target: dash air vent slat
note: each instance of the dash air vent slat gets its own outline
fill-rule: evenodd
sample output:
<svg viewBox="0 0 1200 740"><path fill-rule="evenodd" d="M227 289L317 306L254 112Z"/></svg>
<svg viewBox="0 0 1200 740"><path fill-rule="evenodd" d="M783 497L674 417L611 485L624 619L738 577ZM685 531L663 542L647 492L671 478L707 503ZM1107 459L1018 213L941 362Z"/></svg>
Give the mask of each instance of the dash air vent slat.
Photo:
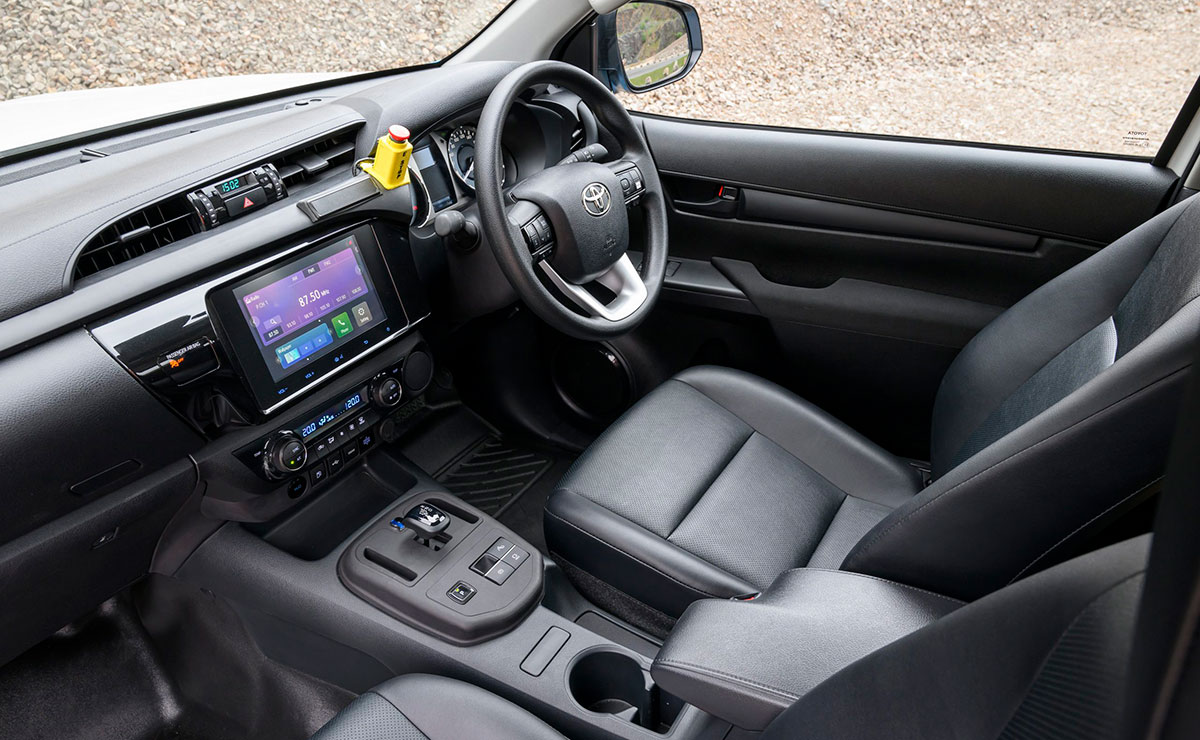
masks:
<svg viewBox="0 0 1200 740"><path fill-rule="evenodd" d="M121 217L97 232L81 251L75 265L74 276L77 280L114 267L172 243L215 227L255 207L286 197L290 191L318 178L343 164L348 172L355 158L356 129L342 131L275 156L252 167L241 175L231 175L198 190L176 194ZM267 182L259 182L257 177L241 182L237 179L249 173L272 172L270 179L278 178L281 184L276 195ZM212 203L214 212L210 214L199 194L211 196L215 187L223 197ZM231 213L223 201L235 192L240 195L236 202L238 213Z"/></svg>

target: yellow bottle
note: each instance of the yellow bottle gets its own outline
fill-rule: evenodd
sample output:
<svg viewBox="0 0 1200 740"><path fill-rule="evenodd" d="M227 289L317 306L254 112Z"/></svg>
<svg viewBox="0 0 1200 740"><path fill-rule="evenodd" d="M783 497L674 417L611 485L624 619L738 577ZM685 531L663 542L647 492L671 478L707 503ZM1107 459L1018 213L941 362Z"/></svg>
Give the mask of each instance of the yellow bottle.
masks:
<svg viewBox="0 0 1200 740"><path fill-rule="evenodd" d="M405 127L398 125L391 125L387 134L378 140L373 159L361 165L362 169L374 178L379 185L388 190L409 184L408 166L413 146L409 142L410 133Z"/></svg>

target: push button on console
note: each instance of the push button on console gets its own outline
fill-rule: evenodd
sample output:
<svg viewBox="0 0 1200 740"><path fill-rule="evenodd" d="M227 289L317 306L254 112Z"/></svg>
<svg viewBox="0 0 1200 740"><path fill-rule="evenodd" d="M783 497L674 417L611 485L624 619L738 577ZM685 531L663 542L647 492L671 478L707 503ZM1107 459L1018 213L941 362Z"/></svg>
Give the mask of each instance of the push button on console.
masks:
<svg viewBox="0 0 1200 740"><path fill-rule="evenodd" d="M491 582L501 585L505 583L515 570L515 567L508 565L502 561L491 568L485 577Z"/></svg>
<svg viewBox="0 0 1200 740"><path fill-rule="evenodd" d="M503 562L515 569L528 559L530 553L519 547L513 546L507 555L503 558Z"/></svg>
<svg viewBox="0 0 1200 740"><path fill-rule="evenodd" d="M461 604L467 603L476 593L476 589L463 581L459 581L446 593L450 598Z"/></svg>
<svg viewBox="0 0 1200 740"><path fill-rule="evenodd" d="M497 558L498 560L504 558L513 547L513 543L504 538L500 538L492 545L488 552L490 554Z"/></svg>

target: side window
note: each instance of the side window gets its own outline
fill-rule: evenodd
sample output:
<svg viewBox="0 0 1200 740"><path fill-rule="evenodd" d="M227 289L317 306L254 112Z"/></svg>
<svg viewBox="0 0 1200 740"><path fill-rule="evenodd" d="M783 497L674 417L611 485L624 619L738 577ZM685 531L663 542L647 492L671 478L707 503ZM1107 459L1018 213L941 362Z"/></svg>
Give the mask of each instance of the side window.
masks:
<svg viewBox="0 0 1200 740"><path fill-rule="evenodd" d="M700 14L704 36L704 53L689 76L666 87L621 97L632 111L707 120L1104 153L1138 157L1154 156L1200 71L1200 4L1192 0L1065 0L1056 3L1033 0L954 2L945 0L758 0L691 0Z"/></svg>

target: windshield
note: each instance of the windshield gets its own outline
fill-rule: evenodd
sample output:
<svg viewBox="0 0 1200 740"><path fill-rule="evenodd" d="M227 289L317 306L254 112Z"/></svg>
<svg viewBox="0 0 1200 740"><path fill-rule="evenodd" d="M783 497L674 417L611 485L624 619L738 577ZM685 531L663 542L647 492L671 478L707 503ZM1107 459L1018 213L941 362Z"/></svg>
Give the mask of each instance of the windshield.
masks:
<svg viewBox="0 0 1200 740"><path fill-rule="evenodd" d="M56 115L91 117L71 122L72 131L55 130L52 117L26 123L24 136L13 126L0 135L0 150L146 117L315 82L332 77L433 63L446 58L482 30L509 0L458 0L452 3L379 0L161 0L156 2L52 0L7 0L0 27L0 116L12 122L32 109L53 109ZM133 93L144 86L207 78L209 84L172 85ZM78 93L100 88L121 90L104 95ZM109 101L108 109L94 105L99 98ZM65 92L48 100L37 96Z"/></svg>

